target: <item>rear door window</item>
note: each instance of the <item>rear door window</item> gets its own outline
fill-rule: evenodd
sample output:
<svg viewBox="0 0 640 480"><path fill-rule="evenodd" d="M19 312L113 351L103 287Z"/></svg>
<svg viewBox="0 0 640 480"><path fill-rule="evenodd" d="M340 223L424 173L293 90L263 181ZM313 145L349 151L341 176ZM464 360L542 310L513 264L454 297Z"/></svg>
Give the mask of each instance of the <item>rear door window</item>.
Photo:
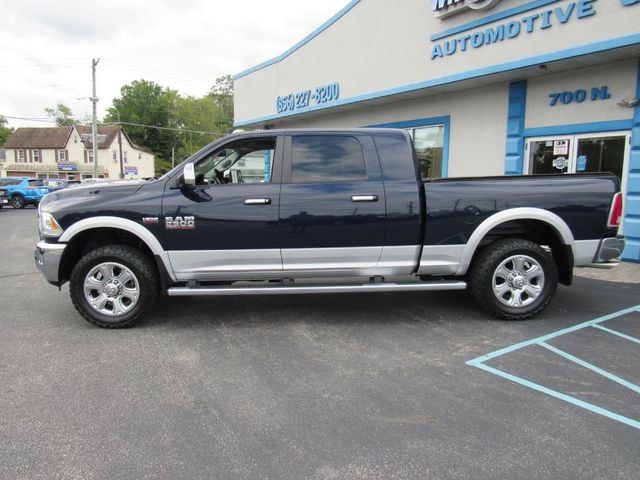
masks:
<svg viewBox="0 0 640 480"><path fill-rule="evenodd" d="M337 135L301 135L292 137L291 164L291 177L293 183L313 183L360 180L366 178L365 160L361 144L356 137Z"/></svg>

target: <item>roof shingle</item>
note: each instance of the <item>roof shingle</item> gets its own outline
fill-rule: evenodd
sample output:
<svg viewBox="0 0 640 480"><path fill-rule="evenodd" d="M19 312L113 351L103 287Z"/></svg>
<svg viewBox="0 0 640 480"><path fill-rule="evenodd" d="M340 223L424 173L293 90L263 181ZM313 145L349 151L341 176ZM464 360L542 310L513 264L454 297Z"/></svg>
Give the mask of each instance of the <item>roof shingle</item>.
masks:
<svg viewBox="0 0 640 480"><path fill-rule="evenodd" d="M65 148L72 129L72 127L57 127L55 128L18 128L6 141L2 147L6 149L23 149L21 148L31 149L35 148L40 149Z"/></svg>

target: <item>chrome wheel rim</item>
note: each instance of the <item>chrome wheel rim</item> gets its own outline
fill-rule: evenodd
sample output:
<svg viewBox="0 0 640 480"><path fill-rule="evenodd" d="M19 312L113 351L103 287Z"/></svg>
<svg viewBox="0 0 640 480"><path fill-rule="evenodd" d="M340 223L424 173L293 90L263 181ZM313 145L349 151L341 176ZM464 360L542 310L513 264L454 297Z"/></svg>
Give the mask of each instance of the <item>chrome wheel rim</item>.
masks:
<svg viewBox="0 0 640 480"><path fill-rule="evenodd" d="M84 282L84 295L87 302L93 309L101 314L112 317L117 317L125 314L133 309L138 303L140 296L140 284L134 273L124 265L113 262L106 262L93 267L86 276Z"/></svg>
<svg viewBox="0 0 640 480"><path fill-rule="evenodd" d="M494 294L499 301L504 305L514 308L522 308L528 306L534 302L541 293L544 287L545 279L544 270L538 261L531 257L526 255L514 255L502 261L495 270L493 276L492 285Z"/></svg>

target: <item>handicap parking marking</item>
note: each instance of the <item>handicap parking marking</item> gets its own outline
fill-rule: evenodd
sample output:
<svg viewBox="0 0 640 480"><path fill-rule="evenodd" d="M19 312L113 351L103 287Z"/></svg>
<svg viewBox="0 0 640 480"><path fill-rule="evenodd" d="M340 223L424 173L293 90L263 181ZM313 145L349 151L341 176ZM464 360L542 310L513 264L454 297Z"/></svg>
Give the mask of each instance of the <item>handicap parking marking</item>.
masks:
<svg viewBox="0 0 640 480"><path fill-rule="evenodd" d="M594 328L632 342L640 344L640 339L634 337L604 326L602 323L635 312L640 312L640 304L632 307L545 335L500 349L466 362L467 365L478 368L526 387L564 401L579 407L635 428L640 430L640 421L616 413L601 407L539 384L488 365L485 362L530 346L538 346L552 352L597 374L621 385L636 393L640 394L640 386L628 381L593 364L585 361L547 343L549 340L581 330L589 328Z"/></svg>

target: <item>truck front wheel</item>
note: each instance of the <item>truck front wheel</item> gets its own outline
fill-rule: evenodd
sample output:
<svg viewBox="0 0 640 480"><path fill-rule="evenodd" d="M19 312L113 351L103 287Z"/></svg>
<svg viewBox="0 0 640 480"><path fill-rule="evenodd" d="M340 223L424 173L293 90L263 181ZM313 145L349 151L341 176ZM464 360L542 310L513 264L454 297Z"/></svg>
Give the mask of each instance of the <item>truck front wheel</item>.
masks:
<svg viewBox="0 0 640 480"><path fill-rule="evenodd" d="M512 238L497 241L486 247L479 255L472 268L470 276L470 288L477 301L489 312L501 318L509 320L523 320L536 316L550 303L556 291L558 280L558 270L552 256L538 245L528 240Z"/></svg>
<svg viewBox="0 0 640 480"><path fill-rule="evenodd" d="M154 264L144 253L132 247L124 245L111 245L97 248L85 254L73 268L70 278L70 295L74 306L87 321L103 328L122 328L131 326L141 318L148 307L154 303L158 293L158 279Z"/></svg>

